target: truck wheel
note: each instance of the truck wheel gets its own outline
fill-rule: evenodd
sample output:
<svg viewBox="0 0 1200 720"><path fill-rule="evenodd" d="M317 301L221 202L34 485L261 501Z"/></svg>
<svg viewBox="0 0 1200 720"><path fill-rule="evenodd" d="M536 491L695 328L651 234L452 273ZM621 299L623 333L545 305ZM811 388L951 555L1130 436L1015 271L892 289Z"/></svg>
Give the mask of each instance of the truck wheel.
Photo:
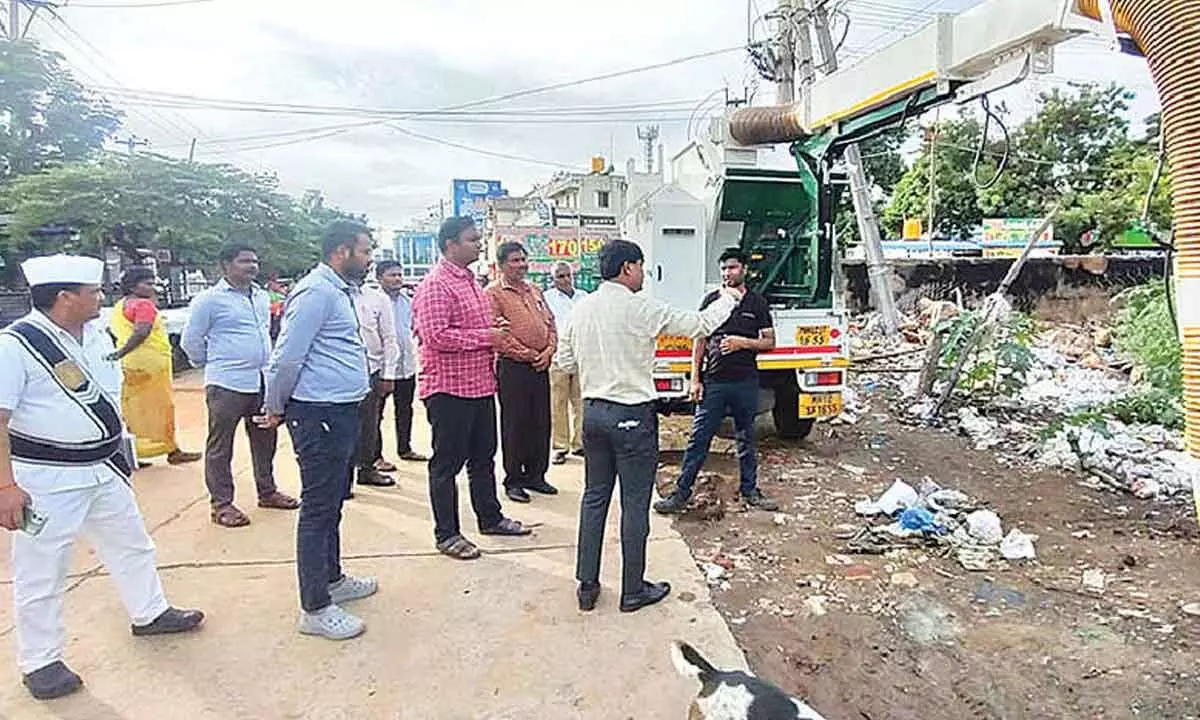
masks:
<svg viewBox="0 0 1200 720"><path fill-rule="evenodd" d="M788 440L803 440L810 434L815 421L811 418L798 418L798 394L784 392L777 390L773 410L773 416L776 432L780 438Z"/></svg>

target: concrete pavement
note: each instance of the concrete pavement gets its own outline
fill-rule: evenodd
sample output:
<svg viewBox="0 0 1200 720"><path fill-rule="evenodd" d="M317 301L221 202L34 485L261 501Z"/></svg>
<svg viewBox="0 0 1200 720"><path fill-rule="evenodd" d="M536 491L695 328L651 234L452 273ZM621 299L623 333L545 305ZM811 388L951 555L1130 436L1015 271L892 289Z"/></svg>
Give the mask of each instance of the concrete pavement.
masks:
<svg viewBox="0 0 1200 720"><path fill-rule="evenodd" d="M663 605L626 616L616 610L620 550L616 542L619 501L615 499L605 554L605 592L595 613L579 613L574 598L574 543L583 464L577 459L553 470L550 480L564 492L521 507L502 498L507 515L539 525L532 538L498 539L479 537L463 491L463 528L486 552L475 562L453 562L434 551L424 464L402 466L397 489L359 488L343 519L343 550L349 572L378 576L380 594L352 606L369 625L365 636L340 644L296 633L298 607L294 563L294 514L255 508L245 440L240 438L236 461L239 504L254 520L248 528L222 529L210 523L200 464L178 469L161 464L137 473L136 484L143 513L158 545L161 572L170 600L181 607L201 607L209 614L205 629L192 636L134 639L113 586L84 540L77 546L67 603L68 663L85 678L85 692L57 702L38 703L27 696L14 663L8 534L0 537L0 718L53 718L97 720L156 718L399 718L515 720L519 718L682 718L697 688L671 669L667 643L676 637L694 643L719 665L742 667L744 662L680 536L657 517L652 524L649 577L673 582L673 596ZM180 441L189 449L204 445L203 395L191 375L182 379L176 397ZM298 474L286 432L281 432L276 468L281 488L298 493ZM428 430L418 409L417 448L429 450Z"/></svg>

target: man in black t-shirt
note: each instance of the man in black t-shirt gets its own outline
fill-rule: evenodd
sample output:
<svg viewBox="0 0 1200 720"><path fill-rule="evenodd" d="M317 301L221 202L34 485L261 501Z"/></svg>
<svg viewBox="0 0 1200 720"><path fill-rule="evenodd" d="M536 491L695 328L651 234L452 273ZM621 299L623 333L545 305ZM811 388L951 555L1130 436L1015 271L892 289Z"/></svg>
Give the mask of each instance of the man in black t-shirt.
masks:
<svg viewBox="0 0 1200 720"><path fill-rule="evenodd" d="M766 510L774 510L778 507L757 488L756 444L753 423L757 413L759 392L757 354L775 348L775 337L769 305L759 293L747 291L729 319L709 337L697 339L694 350L691 383L691 399L696 404L692 431L675 492L654 506L661 515L682 512L690 497L696 478L705 460L713 438L726 416L732 416L735 424L742 496L749 505ZM719 257L723 284L736 288L745 285L746 257L739 248L729 248ZM702 309L715 300L720 294L715 291L703 298Z"/></svg>

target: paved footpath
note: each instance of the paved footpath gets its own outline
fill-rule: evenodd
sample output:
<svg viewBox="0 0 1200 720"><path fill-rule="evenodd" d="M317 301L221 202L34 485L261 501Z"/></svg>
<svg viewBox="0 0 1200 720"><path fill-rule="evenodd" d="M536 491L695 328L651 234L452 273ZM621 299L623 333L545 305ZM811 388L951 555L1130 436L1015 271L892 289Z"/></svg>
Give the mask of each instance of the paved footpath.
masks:
<svg viewBox="0 0 1200 720"><path fill-rule="evenodd" d="M665 604L625 616L616 607L619 561L616 497L605 552L605 592L595 613L579 613L574 599L574 542L583 465L578 458L552 470L551 481L564 492L523 507L506 501L505 512L520 520L540 524L532 538L494 539L471 533L487 554L469 564L444 558L434 550L424 466L407 464L398 472L399 488L358 490L343 519L343 545L348 571L378 576L381 592L353 606L369 625L366 635L340 644L296 633L298 606L294 562L294 514L256 508L245 440L241 437L235 461L240 505L254 520L248 528L222 529L210 523L200 464L177 469L161 463L138 473L135 481L142 509L158 546L160 567L169 598L178 606L203 608L209 615L204 630L193 636L134 639L114 588L85 540L76 548L67 603L68 663L85 678L85 690L70 698L43 704L28 698L14 665L9 534L0 534L0 718L86 720L369 718L528 720L683 718L697 687L672 671L667 644L676 637L694 643L718 664L742 667L744 662L681 538L667 523L653 519L649 560L650 578L671 580L675 592ZM181 443L188 449L203 447L204 399L194 375L181 379L176 394ZM298 493L298 473L286 432L282 432L276 470L282 488ZM422 422L417 431L417 449L429 451L428 429ZM464 490L464 528L475 529Z"/></svg>

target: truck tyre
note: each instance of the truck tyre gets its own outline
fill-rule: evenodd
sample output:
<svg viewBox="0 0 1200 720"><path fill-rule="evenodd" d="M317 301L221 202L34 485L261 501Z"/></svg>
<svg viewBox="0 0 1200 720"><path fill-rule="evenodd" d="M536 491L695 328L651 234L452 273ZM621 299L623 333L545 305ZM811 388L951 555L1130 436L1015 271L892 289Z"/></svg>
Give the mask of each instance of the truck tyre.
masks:
<svg viewBox="0 0 1200 720"><path fill-rule="evenodd" d="M776 432L780 438L788 440L803 440L810 434L815 421L811 418L798 418L798 390L782 387L776 388L774 406L772 411Z"/></svg>

